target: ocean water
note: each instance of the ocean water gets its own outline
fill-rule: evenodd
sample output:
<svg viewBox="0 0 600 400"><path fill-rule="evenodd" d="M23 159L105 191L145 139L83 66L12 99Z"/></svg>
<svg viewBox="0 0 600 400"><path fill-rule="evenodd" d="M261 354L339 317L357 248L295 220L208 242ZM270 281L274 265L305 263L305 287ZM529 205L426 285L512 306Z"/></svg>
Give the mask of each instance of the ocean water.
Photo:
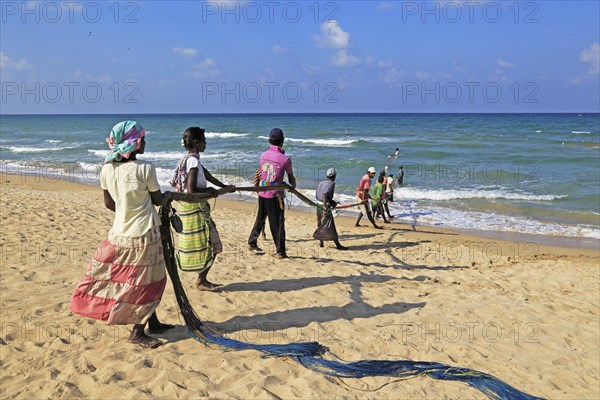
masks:
<svg viewBox="0 0 600 400"><path fill-rule="evenodd" d="M200 160L213 174L232 184L247 184L252 181L260 153L268 148L267 135L272 127L282 127L286 136L284 148L292 160L299 188L310 197L330 166L335 166L338 172L336 193L343 203L353 203L357 183L370 165L396 173L400 164L405 170L404 186L397 188L391 210L397 221L451 228L600 239L600 114L239 114L221 115L2 115L0 122L0 167L6 172L35 174L41 179L63 178L97 184L99 168L107 151L105 138L113 125L124 119L137 119L147 131L146 153L139 157L156 164L160 182L166 190L177 161L184 153L180 142L183 131L190 126L202 126L207 132L207 148ZM397 147L399 151L398 159L388 157Z"/></svg>

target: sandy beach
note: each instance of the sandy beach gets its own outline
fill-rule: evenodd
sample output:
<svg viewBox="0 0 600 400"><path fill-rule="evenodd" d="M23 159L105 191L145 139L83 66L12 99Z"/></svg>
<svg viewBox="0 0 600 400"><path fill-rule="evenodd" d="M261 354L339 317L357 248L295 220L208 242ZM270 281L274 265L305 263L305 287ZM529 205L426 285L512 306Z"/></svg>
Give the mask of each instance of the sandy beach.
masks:
<svg viewBox="0 0 600 400"><path fill-rule="evenodd" d="M201 292L192 288L195 274L181 274L191 302L201 319L215 323L229 337L256 343L284 343L300 340L316 340L328 347L334 355L346 361L377 359L433 361L484 371L529 394L546 398L595 399L600 396L600 289L598 249L565 248L480 238L437 228L393 225L380 232L370 227L355 228L350 218L337 219L341 242L352 249L341 253L329 242L323 249L311 238L316 224L314 215L296 211L286 213L289 260L274 260L270 237L258 242L266 251L264 255L253 255L245 247L255 216L255 203L216 199L213 214L226 250L217 260L209 278L225 286L221 293ZM189 338L179 317L177 304L169 282L157 314L164 321L178 326L161 337L167 344L155 350L146 350L126 342L130 327L117 327L75 316L67 308L74 286L82 278L91 255L112 225L112 212L104 207L100 188L31 176L1 175L1 270L0 394L1 398L273 398L482 399L486 396L463 383L437 381L423 376L404 380L388 378L336 379L311 371L289 359L263 358L255 351L229 351L208 347Z"/></svg>

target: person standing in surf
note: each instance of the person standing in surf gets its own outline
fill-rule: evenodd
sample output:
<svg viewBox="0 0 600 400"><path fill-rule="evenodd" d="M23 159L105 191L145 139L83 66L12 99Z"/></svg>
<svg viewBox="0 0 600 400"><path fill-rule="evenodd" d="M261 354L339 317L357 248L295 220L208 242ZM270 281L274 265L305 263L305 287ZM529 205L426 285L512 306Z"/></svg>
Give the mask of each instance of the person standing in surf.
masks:
<svg viewBox="0 0 600 400"><path fill-rule="evenodd" d="M396 181L399 187L403 185L404 174L403 165L400 165L399 168L398 175Z"/></svg>
<svg viewBox="0 0 600 400"><path fill-rule="evenodd" d="M384 181L384 188L383 205L385 212L387 212L389 220L395 218L391 214L389 210L389 202L393 202L394 186L394 177L392 172L389 172L388 177Z"/></svg>
<svg viewBox="0 0 600 400"><path fill-rule="evenodd" d="M369 190L371 186L371 179L375 176L376 172L375 167L369 167L366 174L362 177L359 183L357 190L357 202L361 203L358 217L355 226L357 227L361 226L360 221L365 214L375 229L385 229L377 225L375 221L371 212L369 201Z"/></svg>
<svg viewBox="0 0 600 400"><path fill-rule="evenodd" d="M383 175L378 176L377 182L373 188L373 194L371 197L371 203L373 211L375 218L382 217L385 223L389 223L385 216L384 206L383 208L384 187L383 183L385 179Z"/></svg>

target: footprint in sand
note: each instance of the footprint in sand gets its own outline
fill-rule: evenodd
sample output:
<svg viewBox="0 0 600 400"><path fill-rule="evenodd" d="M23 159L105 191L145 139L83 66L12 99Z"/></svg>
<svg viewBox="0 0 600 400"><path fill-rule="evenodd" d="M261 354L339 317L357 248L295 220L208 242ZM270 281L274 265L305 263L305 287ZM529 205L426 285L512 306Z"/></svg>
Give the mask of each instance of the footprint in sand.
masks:
<svg viewBox="0 0 600 400"><path fill-rule="evenodd" d="M51 368L49 372L51 380L52 379L56 379L61 373L61 371L55 368Z"/></svg>
<svg viewBox="0 0 600 400"><path fill-rule="evenodd" d="M96 367L86 359L84 358L81 362L76 365L75 368L80 374L87 374L92 373L96 371Z"/></svg>
<svg viewBox="0 0 600 400"><path fill-rule="evenodd" d="M98 378L97 383L102 384L106 384L115 383L123 380L125 376L124 372L116 371L115 372L109 373L103 375Z"/></svg>

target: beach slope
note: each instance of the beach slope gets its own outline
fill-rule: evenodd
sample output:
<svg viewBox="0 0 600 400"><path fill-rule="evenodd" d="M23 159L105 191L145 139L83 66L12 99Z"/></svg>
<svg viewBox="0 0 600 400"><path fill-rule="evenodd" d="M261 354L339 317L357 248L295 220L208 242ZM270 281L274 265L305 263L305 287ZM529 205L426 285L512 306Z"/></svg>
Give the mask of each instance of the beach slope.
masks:
<svg viewBox="0 0 600 400"><path fill-rule="evenodd" d="M182 280L197 314L234 339L259 343L284 343L300 340L315 340L330 348L332 354L344 360L383 359L433 361L484 371L529 394L550 398L598 398L600 365L599 260L598 250L569 249L478 238L434 228L395 225L383 231L352 227L353 221L337 219L342 243L352 249L339 253L330 242L322 249L311 237L316 225L314 215L290 211L286 216L289 260L275 260L270 239L258 241L265 255L248 253L245 243L254 221L255 204L217 199L213 214L226 249L208 277L225 286L222 293L200 292L192 288L194 274L182 273ZM104 207L99 188L61 181L13 175L1 175L0 364L0 398L312 398L485 398L481 393L460 382L443 382L424 377L401 380L390 378L336 379L311 371L288 359L262 358L254 351L226 352L218 348L210 348L189 338L181 322L170 282L157 312L161 319L178 327L161 337L167 344L155 350L145 350L126 342L130 327L117 327L79 317L67 309L71 295L98 243L105 237L112 223L112 213Z"/></svg>

